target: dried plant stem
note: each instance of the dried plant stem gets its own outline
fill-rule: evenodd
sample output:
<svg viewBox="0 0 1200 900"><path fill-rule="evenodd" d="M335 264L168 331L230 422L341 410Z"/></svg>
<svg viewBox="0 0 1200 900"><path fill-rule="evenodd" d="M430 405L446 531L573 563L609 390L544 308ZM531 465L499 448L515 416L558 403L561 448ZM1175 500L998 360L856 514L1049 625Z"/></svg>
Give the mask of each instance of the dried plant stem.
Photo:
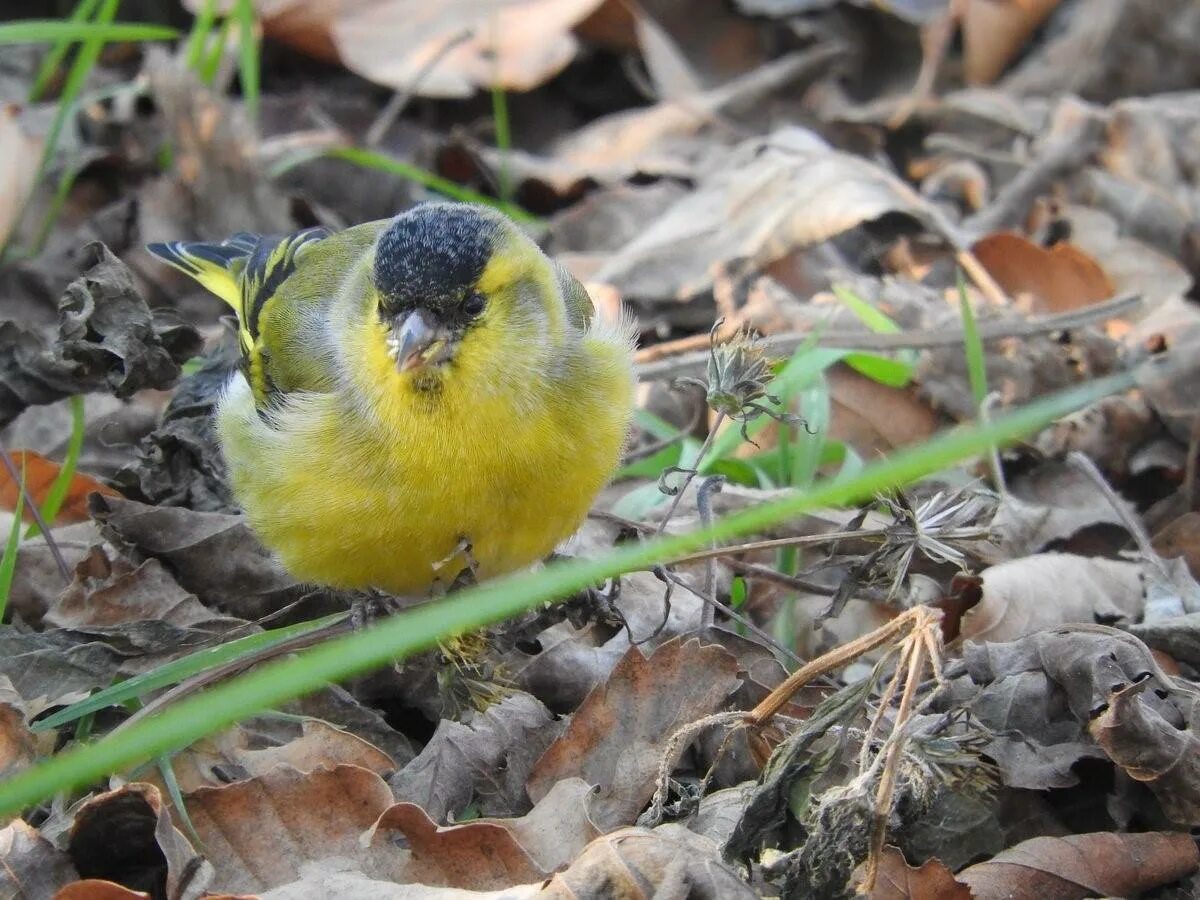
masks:
<svg viewBox="0 0 1200 900"><path fill-rule="evenodd" d="M1102 493L1137 545L1140 553L1149 560L1160 559L1153 547L1151 538L1140 519L1130 514L1125 504L1092 460L1080 451L1071 451L1067 457L1068 463L1088 477Z"/></svg>
<svg viewBox="0 0 1200 900"><path fill-rule="evenodd" d="M71 570L64 558L58 545L45 520L35 499L28 491L21 476L3 443L0 443L0 457L9 477L24 496L24 508L28 510L33 518L64 580L70 583L72 575Z"/></svg>
<svg viewBox="0 0 1200 900"><path fill-rule="evenodd" d="M655 531L655 536L661 536L676 510L685 492L697 474L706 454L710 449L718 432L726 417L724 412L718 414L698 452L692 468L686 471L684 481L672 498L671 503Z"/></svg>
<svg viewBox="0 0 1200 900"><path fill-rule="evenodd" d="M993 305L1004 307L1011 305L1007 296L1001 287L979 261L970 249L958 249L955 254L956 260L987 300Z"/></svg>
<svg viewBox="0 0 1200 900"><path fill-rule="evenodd" d="M763 540L707 549L679 557L671 561L672 565L703 560L715 557L782 548L826 543L846 539L861 538L866 539L885 538L897 530L893 528L846 530ZM977 527L938 530L933 528L925 532L942 540L965 540L984 539L990 534L989 529Z"/></svg>
<svg viewBox="0 0 1200 900"><path fill-rule="evenodd" d="M928 621L937 621L938 614L928 607L920 606L906 611L884 626L832 650L803 666L771 692L768 696L746 715L747 724L761 727L785 706L796 692L817 677L839 668L910 630L925 627Z"/></svg>

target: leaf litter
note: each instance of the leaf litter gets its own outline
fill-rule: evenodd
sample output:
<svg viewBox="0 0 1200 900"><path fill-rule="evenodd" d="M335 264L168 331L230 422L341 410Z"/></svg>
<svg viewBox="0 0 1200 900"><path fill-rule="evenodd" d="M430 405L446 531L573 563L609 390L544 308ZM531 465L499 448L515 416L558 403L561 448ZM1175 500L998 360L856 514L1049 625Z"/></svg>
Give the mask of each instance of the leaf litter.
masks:
<svg viewBox="0 0 1200 900"><path fill-rule="evenodd" d="M0 533L17 535L11 583L0 582L0 778L209 684L203 672L48 728L40 721L82 699L219 644L342 611L356 598L293 581L247 528L230 495L210 416L236 354L218 304L148 261L144 241L351 224L431 196L439 178L533 214L532 232L612 311L622 305L638 321L641 408L624 469L563 555L593 556L657 530L675 533L810 486L935 433L1101 375L1136 368L1138 386L1058 421L1024 443L851 507L814 513L739 543L631 574L468 639L293 702L76 794L64 793L0 828L0 892L32 897L851 896L886 898L1189 896L1200 888L1197 684L1200 662L1196 369L1200 96L1194 92L1200 21L1192 4L1069 0L741 0L735 4L553 0L438 6L374 0L321 11L299 3L191 4L211 65L170 44L111 44L54 144L54 99L28 101L40 52L4 65L0 203L0 439L15 474L0 475ZM714 391L710 345L749 331L766 355L748 390ZM322 153L357 147L413 167L414 183ZM67 499L43 535L32 519L62 477ZM78 462L67 463L73 397L83 397ZM262 53L231 16L242 5L256 14ZM261 96L240 65L248 47L261 67ZM658 489L663 471L687 475L674 498ZM965 301L977 319L978 347L959 311ZM985 371L983 403L969 372Z"/></svg>

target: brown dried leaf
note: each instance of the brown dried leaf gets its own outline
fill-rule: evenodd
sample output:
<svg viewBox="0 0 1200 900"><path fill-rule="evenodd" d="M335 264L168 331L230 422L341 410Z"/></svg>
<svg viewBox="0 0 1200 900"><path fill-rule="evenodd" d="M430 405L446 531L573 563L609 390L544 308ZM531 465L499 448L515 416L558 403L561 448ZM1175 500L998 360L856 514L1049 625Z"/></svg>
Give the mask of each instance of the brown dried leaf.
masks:
<svg viewBox="0 0 1200 900"><path fill-rule="evenodd" d="M981 592L979 602L962 615L961 635L974 640L1007 641L1067 623L1092 623L1099 620L1136 619L1144 606L1140 566L1135 563L1054 553L1045 553L1016 559L987 568L980 574Z"/></svg>
<svg viewBox="0 0 1200 900"><path fill-rule="evenodd" d="M52 896L57 889L78 879L78 875L67 853L58 849L22 819L16 819L0 831L0 896L7 898L39 898Z"/></svg>
<svg viewBox="0 0 1200 900"><path fill-rule="evenodd" d="M820 243L862 223L898 211L927 223L937 222L938 230L951 229L937 210L895 175L865 159L833 149L814 133L793 126L742 143L689 194L669 208L603 266L592 279L613 284L627 297L645 302L683 299L713 288L714 263L748 265L760 269L804 246Z"/></svg>
<svg viewBox="0 0 1200 900"><path fill-rule="evenodd" d="M867 896L872 900L972 900L971 890L965 885L957 881L946 865L936 858L927 860L919 867L910 867L901 851L895 847L887 846L882 852L874 888Z"/></svg>
<svg viewBox="0 0 1200 900"><path fill-rule="evenodd" d="M988 236L975 243L972 249L976 257L1007 293L1018 299L1028 297L1030 313L1039 314L1063 312L1088 306L1114 296L1114 286L1099 263L1082 250L1065 241L1046 248L1040 247L1016 232L1000 232Z"/></svg>
<svg viewBox="0 0 1200 900"><path fill-rule="evenodd" d="M530 798L541 800L559 780L576 776L601 788L595 807L596 824L604 831L633 821L652 796L661 756L672 734L679 728L718 710L738 685L736 658L718 645L702 645L698 639L675 638L658 647L648 659L635 647L630 648L604 684L594 689L575 713L565 733L539 759L527 783Z"/></svg>
<svg viewBox="0 0 1200 900"><path fill-rule="evenodd" d="M0 510L15 511L18 497L23 487L26 500L23 519L28 522L35 521L28 505L31 500L40 508L44 503L51 488L61 471L61 465L31 450L18 450L8 453L17 471L22 474L23 484L19 484L11 478L6 467L0 467ZM88 520L87 497L89 493L96 492L112 496L120 496L116 491L87 474L76 471L68 483L67 493L55 519L57 525L69 524Z"/></svg>
<svg viewBox="0 0 1200 900"><path fill-rule="evenodd" d="M108 880L96 879L87 879L67 885L54 895L53 900L151 900L152 894L141 891L135 891Z"/></svg>
<svg viewBox="0 0 1200 900"><path fill-rule="evenodd" d="M897 448L922 443L938 430L938 418L928 403L920 398L915 390L884 385L839 363L826 371L832 407L828 436L848 444L864 459L874 458Z"/></svg>
<svg viewBox="0 0 1200 900"><path fill-rule="evenodd" d="M1027 41L1058 4L1060 0L967 0L962 21L964 52L964 76L969 84L987 84L992 82L1002 73L1009 62L1017 56Z"/></svg>
<svg viewBox="0 0 1200 900"><path fill-rule="evenodd" d="M157 788L149 784L135 783L99 795L87 801L77 811L69 833L68 852L81 878L113 881L125 887L175 898L185 893L199 894L213 877L213 866L197 853L183 834L174 827Z"/></svg>
<svg viewBox="0 0 1200 900"><path fill-rule="evenodd" d="M72 582L47 611L44 618L45 623L55 627L108 626L148 619L164 621L180 627L204 626L211 629L227 629L243 623L239 620L220 616L202 605L195 596L182 589L157 559L150 559L135 567L122 557L111 561L102 547L94 546L86 558L76 566Z"/></svg>
<svg viewBox="0 0 1200 900"><path fill-rule="evenodd" d="M1122 834L1105 832L1055 837L1040 837L1025 841L999 854L992 859L969 867L957 874L957 879L970 887L974 900L1070 900L1099 896L1131 897L1180 879L1195 871L1200 863L1200 854L1189 834L1159 833Z"/></svg>
<svg viewBox="0 0 1200 900"><path fill-rule="evenodd" d="M1200 825L1200 739L1190 728L1180 729L1142 702L1141 695L1151 681L1145 679L1139 682L1123 685L1111 692L1107 707L1089 726L1089 731L1105 752L1133 778L1146 784L1156 796L1170 821L1185 825Z"/></svg>
<svg viewBox="0 0 1200 900"><path fill-rule="evenodd" d="M291 883L303 865L332 857L359 859L364 854L359 839L392 804L392 795L385 782L376 774L358 766L340 766L304 774L290 767L277 767L262 776L225 786L201 788L184 797L188 813L210 857L222 861L213 888L236 893L258 891Z"/></svg>
<svg viewBox="0 0 1200 900"><path fill-rule="evenodd" d="M617 897L643 900L666 895L667 887L671 889L670 895L705 900L748 900L759 896L733 869L722 862L716 843L677 825L669 824L653 829L627 827L598 838L565 870L548 881L544 889L547 896L556 898Z"/></svg>

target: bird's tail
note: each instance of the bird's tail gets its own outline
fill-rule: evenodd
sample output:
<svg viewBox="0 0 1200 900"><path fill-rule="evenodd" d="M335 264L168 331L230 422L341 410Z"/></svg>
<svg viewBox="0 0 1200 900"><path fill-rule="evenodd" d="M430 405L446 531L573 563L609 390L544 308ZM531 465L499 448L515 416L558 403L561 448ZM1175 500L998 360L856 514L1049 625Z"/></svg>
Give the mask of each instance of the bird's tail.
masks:
<svg viewBox="0 0 1200 900"><path fill-rule="evenodd" d="M238 315L239 320L243 320L243 294L239 279L248 258L254 253L259 241L259 236L247 233L239 233L219 243L174 241L148 244L147 251L193 278L205 288L229 304Z"/></svg>

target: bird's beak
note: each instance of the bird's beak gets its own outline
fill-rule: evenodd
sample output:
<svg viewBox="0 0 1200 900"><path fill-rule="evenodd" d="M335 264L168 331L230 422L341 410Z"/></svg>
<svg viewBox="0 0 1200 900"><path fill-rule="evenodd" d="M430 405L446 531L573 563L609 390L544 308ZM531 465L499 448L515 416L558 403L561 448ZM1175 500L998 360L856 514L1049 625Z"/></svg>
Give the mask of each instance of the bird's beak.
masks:
<svg viewBox="0 0 1200 900"><path fill-rule="evenodd" d="M387 340L389 354L395 362L399 371L403 372L440 364L448 360L453 353L448 333L435 322L427 310L417 309L396 317L392 320Z"/></svg>

